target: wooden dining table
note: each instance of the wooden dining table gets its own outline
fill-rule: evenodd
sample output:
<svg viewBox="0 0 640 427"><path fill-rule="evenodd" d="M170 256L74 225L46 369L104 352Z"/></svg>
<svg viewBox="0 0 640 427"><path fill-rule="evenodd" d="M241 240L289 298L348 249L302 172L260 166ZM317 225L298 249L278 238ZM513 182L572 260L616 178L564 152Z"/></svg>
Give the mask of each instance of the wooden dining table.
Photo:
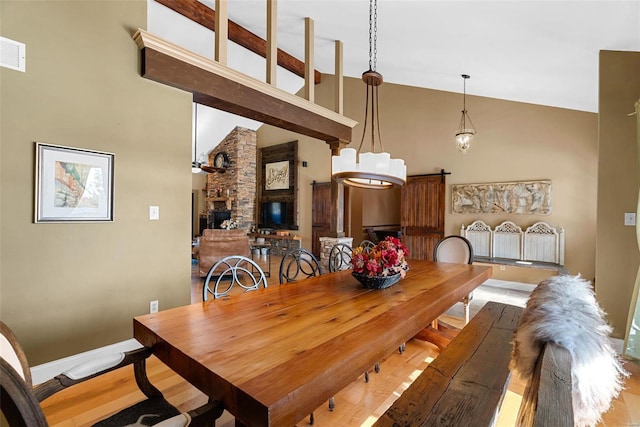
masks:
<svg viewBox="0 0 640 427"><path fill-rule="evenodd" d="M212 399L221 401L229 412L236 417L237 425L256 426L293 426L362 374L414 336L491 276L491 267L412 260L406 277L387 289L367 289L354 278L349 270L325 274L307 279L162 311L133 318L134 337L145 346L149 347L160 360Z"/></svg>

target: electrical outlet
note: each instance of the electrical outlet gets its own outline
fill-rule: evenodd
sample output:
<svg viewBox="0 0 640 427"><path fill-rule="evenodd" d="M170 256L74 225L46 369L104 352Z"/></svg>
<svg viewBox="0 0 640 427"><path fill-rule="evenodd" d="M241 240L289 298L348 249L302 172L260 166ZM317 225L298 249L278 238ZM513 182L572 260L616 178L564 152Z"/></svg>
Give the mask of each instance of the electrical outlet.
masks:
<svg viewBox="0 0 640 427"><path fill-rule="evenodd" d="M155 300L150 302L150 313L157 313L158 311L159 304L158 300Z"/></svg>
<svg viewBox="0 0 640 427"><path fill-rule="evenodd" d="M500 265L499 269L500 271L504 271L506 270L506 266L502 265Z"/></svg>

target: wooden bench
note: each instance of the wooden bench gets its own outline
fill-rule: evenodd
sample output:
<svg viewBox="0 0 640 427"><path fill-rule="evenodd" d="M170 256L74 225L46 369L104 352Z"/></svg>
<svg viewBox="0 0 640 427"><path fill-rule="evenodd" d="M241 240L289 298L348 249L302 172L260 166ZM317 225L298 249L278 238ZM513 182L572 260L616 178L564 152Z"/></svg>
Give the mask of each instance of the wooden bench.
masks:
<svg viewBox="0 0 640 427"><path fill-rule="evenodd" d="M537 361L533 375L525 389L518 417L518 427L544 427L552 425L556 427L574 427L572 399L571 357L568 350L554 343L545 344Z"/></svg>
<svg viewBox="0 0 640 427"><path fill-rule="evenodd" d="M523 311L522 308L495 302L488 302L425 370L377 421L373 427L461 426L490 426L494 424L510 380L509 363L512 349L511 342ZM518 416L518 426L523 427L537 426L573 427L570 356L567 350L550 342L544 346L535 368L534 374L527 384Z"/></svg>
<svg viewBox="0 0 640 427"><path fill-rule="evenodd" d="M373 427L424 426L487 426L492 425L507 389L510 376L509 365L511 353L511 339L524 309L518 307L489 301L471 320L427 368L377 421Z"/></svg>

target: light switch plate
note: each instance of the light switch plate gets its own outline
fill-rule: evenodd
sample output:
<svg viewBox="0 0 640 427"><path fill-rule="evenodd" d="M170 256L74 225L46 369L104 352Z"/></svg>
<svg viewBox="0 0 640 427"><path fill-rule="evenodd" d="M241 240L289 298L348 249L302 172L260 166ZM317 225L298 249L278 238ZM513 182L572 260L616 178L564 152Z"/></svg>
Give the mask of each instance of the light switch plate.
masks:
<svg viewBox="0 0 640 427"><path fill-rule="evenodd" d="M635 226L636 224L636 213L632 213L626 212L624 218L624 225L627 226Z"/></svg>
<svg viewBox="0 0 640 427"><path fill-rule="evenodd" d="M152 220L159 220L159 206L150 206L149 209L149 219Z"/></svg>

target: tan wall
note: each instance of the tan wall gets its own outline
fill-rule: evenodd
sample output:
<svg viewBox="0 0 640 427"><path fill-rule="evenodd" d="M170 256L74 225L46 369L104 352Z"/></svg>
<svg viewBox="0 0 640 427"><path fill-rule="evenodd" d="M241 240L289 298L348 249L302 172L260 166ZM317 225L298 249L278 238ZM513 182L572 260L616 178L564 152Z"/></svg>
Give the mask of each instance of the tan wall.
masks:
<svg viewBox="0 0 640 427"><path fill-rule="evenodd" d="M634 118L627 115L634 111L634 103L640 98L640 52L624 52L600 51L599 135L597 256L596 273L596 291L598 299L615 329L615 336L620 338L624 337L628 311L640 259L635 231L635 227L624 226L624 212L636 212L638 197L638 153L636 143L636 122Z"/></svg>
<svg viewBox="0 0 640 427"><path fill-rule="evenodd" d="M362 216L362 221L363 227L374 226L378 226L399 225L401 220L400 213L401 189L391 189L384 191L365 189L355 189L362 192L363 207Z"/></svg>
<svg viewBox="0 0 640 427"><path fill-rule="evenodd" d="M505 220L511 220L524 227L539 221L545 221L566 230L566 266L570 272L591 279L595 277L596 182L597 154L597 114L471 96L467 96L467 107L478 132L473 146L465 156L455 149L453 135L459 123L462 96L458 94L385 83L380 88L380 119L384 146L391 156L405 159L409 175L436 173L443 169L452 173L447 179L447 208L445 218L446 234L458 234L462 225L479 218L494 226ZM553 214L544 216L516 215L470 215L452 214L450 204L450 184L528 180L551 179L553 187ZM346 78L344 83L345 115L356 120L363 120L365 84L359 79ZM306 180L328 181L330 177L330 150L324 142L312 141L301 145L305 151L314 146L313 169L308 169ZM333 76L323 76L323 82L316 87L316 103L327 106L333 105ZM292 133L281 139L276 131L265 126L259 130L258 146L296 138ZM311 234L309 209L304 211L301 204L301 233L306 247ZM510 267L522 281L539 282L540 273L527 269ZM300 200L310 200L310 187L300 182ZM362 133L362 124L354 128L352 146L358 146ZM367 198L362 198L362 211L368 210ZM351 222L358 225L358 218ZM547 271L543 277L553 274Z"/></svg>
<svg viewBox="0 0 640 427"><path fill-rule="evenodd" d="M0 311L2 319L14 330L24 347L32 365L41 363L126 339L132 338L132 317L149 312L150 300L159 300L160 310L190 302L190 227L191 95L140 77L140 53L132 38L135 29L146 26L146 1L56 1L36 2L3 0L0 5L2 35L27 44L26 74L1 67L1 211ZM110 223L76 224L33 224L34 179L34 141L115 152L115 221ZM148 221L149 205L160 205L160 221Z"/></svg>

